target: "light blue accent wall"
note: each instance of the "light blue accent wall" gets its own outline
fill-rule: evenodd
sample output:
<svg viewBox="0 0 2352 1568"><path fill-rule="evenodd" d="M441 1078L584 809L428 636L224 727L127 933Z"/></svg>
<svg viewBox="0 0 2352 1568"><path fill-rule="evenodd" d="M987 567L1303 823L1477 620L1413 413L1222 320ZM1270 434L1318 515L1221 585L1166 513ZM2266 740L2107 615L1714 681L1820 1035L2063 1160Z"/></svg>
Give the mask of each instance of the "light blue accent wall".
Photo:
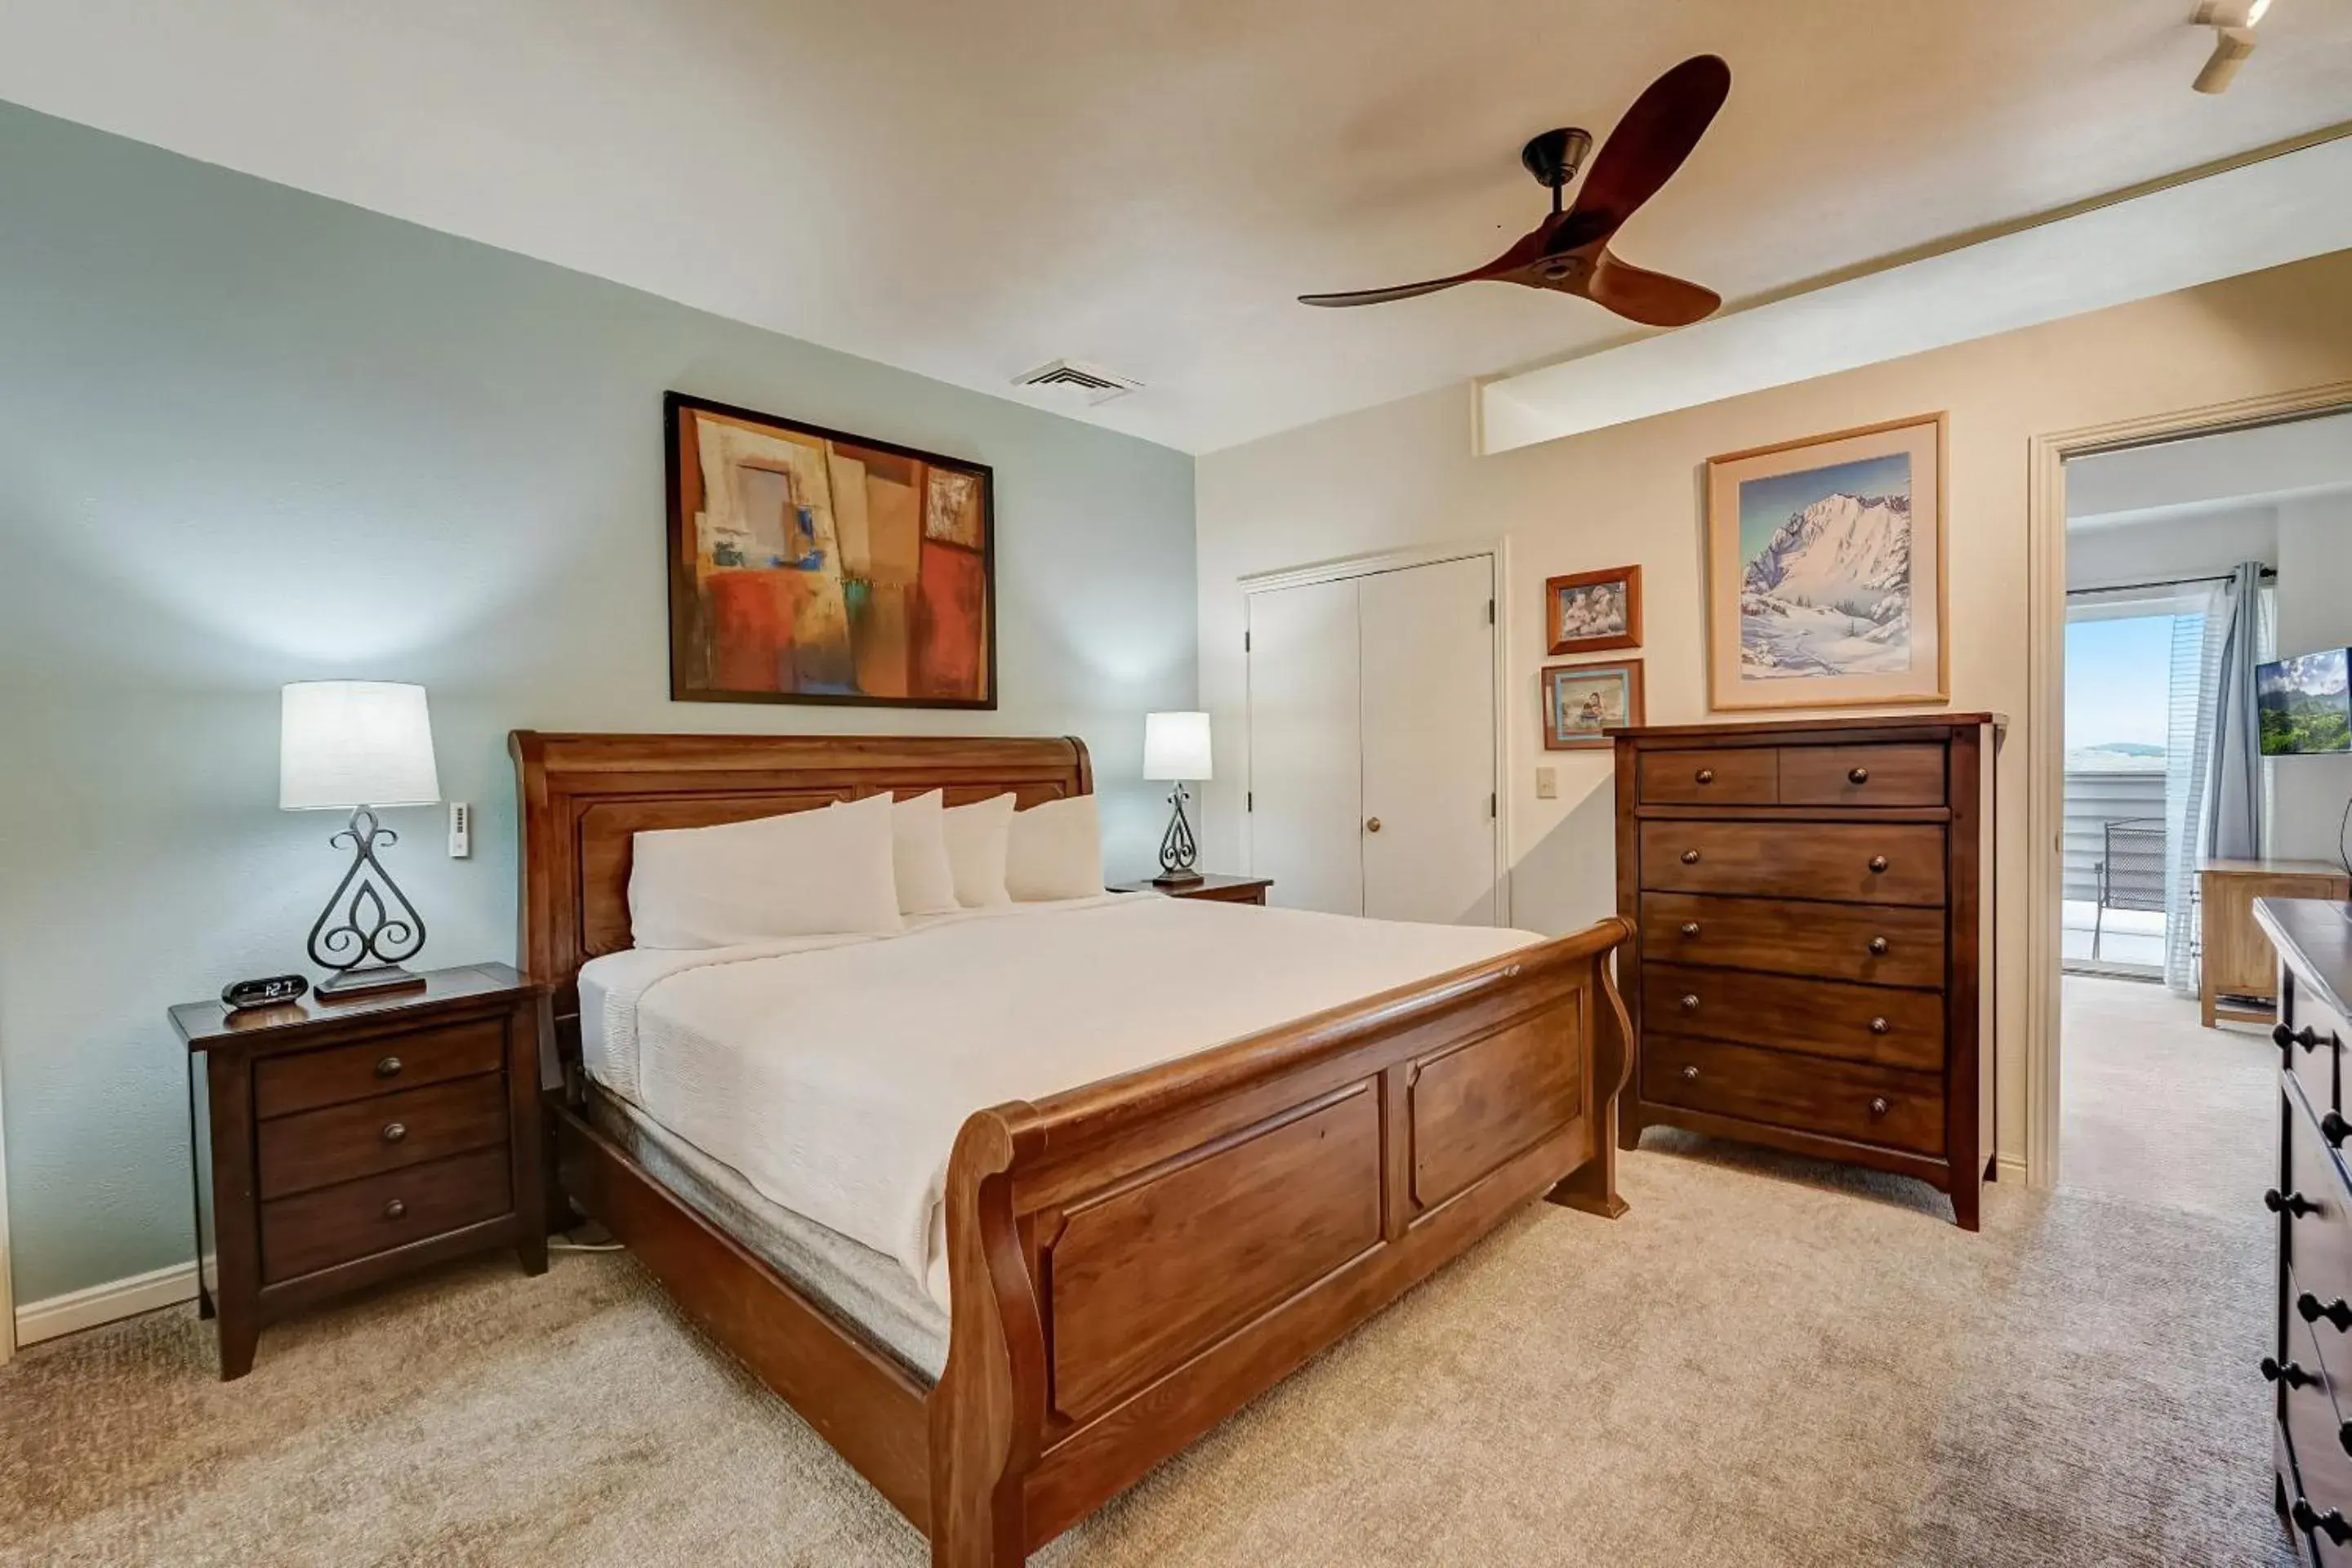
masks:
<svg viewBox="0 0 2352 1568"><path fill-rule="evenodd" d="M1192 461L1182 454L711 316L646 294L0 104L0 1071L16 1298L20 1304L184 1260L191 1253L184 1060L163 1011L240 976L301 969L304 933L341 868L328 816L276 810L277 691L287 679L358 676L427 685L445 795L477 805L474 858L449 860L439 811L387 812L404 839L390 858L430 922L427 963L513 957L517 874L509 729L1079 733L1093 750L1113 873L1145 869L1158 842L1160 794L1139 779L1143 712L1197 706ZM661 394L670 387L993 465L997 479L1001 709L993 713L685 704L667 700Z"/></svg>

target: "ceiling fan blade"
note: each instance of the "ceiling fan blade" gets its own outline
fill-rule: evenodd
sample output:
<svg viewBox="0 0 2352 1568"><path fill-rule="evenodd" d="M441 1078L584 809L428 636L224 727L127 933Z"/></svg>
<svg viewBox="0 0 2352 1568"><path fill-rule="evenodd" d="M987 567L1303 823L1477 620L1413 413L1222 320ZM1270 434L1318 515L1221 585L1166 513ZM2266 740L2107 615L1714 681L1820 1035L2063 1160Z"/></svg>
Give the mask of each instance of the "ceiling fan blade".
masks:
<svg viewBox="0 0 2352 1568"><path fill-rule="evenodd" d="M1671 68L1644 89L1597 153L1570 209L1571 217L1605 222L1603 234L1614 231L1666 183L1688 157L1728 96L1731 71L1718 56L1694 57ZM1591 233L1596 224L1587 221L1562 226L1561 235Z"/></svg>
<svg viewBox="0 0 2352 1568"><path fill-rule="evenodd" d="M1604 247L1574 291L1625 318L1650 326L1678 327L1691 324L1713 313L1722 302L1718 294L1696 283L1626 264Z"/></svg>
<svg viewBox="0 0 2352 1568"><path fill-rule="evenodd" d="M1518 270L1543 254L1545 235L1557 221L1556 216L1514 243L1505 253L1480 268L1444 278L1379 289L1299 296L1300 303L1322 307L1346 307L1394 301L1433 292L1468 282L1500 277Z"/></svg>

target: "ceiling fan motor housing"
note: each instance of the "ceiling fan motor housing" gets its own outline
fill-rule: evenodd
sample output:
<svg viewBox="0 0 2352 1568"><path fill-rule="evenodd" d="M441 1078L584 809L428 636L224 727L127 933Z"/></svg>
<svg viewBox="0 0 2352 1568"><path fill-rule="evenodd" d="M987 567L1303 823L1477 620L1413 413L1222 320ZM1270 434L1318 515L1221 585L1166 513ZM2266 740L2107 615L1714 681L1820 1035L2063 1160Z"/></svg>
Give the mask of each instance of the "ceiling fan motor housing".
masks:
<svg viewBox="0 0 2352 1568"><path fill-rule="evenodd" d="M1522 150L1522 163L1541 184L1557 192L1572 181L1592 145L1593 137L1584 129L1570 127L1546 132L1530 140Z"/></svg>

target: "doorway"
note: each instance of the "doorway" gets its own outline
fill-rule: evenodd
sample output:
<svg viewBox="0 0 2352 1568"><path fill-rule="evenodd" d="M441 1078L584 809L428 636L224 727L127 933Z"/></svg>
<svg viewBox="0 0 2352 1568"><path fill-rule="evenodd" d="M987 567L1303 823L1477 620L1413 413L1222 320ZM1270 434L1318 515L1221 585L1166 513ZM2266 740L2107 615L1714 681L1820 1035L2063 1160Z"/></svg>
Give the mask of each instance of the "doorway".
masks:
<svg viewBox="0 0 2352 1568"><path fill-rule="evenodd" d="M1279 906L1402 921L1494 926L1507 917L1500 805L1498 552L1490 545L1473 551L1377 558L1260 578L1245 584L1249 771L1244 803L1250 873L1273 879L1268 900Z"/></svg>

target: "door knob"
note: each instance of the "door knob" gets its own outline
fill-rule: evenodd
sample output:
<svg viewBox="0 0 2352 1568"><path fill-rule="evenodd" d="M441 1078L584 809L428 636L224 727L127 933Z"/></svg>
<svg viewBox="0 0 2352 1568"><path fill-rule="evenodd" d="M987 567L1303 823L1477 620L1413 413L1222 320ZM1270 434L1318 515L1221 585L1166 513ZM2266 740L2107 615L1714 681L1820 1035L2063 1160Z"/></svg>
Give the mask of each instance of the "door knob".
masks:
<svg viewBox="0 0 2352 1568"><path fill-rule="evenodd" d="M1381 823L1380 818L1374 816L1367 819L1366 827L1368 832L1376 834L1381 830Z"/></svg>
<svg viewBox="0 0 2352 1568"><path fill-rule="evenodd" d="M1884 956L1890 951L1890 944L1884 936L1871 938L1868 945L1868 952L1874 956Z"/></svg>
<svg viewBox="0 0 2352 1568"><path fill-rule="evenodd" d="M1852 784L1860 785L1866 784L1870 775L1867 767L1856 766L1850 770L1847 776Z"/></svg>

